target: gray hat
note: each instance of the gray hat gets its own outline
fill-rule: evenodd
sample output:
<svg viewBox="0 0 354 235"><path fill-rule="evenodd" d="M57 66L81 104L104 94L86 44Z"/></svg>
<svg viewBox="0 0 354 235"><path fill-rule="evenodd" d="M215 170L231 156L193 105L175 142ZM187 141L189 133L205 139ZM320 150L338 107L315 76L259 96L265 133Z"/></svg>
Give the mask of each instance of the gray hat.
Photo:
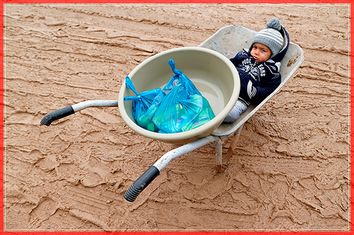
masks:
<svg viewBox="0 0 354 235"><path fill-rule="evenodd" d="M280 22L274 19L267 23L267 28L257 32L252 42L252 44L256 43L260 43L265 45L270 49L272 53L272 57L279 53L282 48L284 43L284 39L282 35L277 28L279 28L280 24ZM273 22L277 21L276 24Z"/></svg>

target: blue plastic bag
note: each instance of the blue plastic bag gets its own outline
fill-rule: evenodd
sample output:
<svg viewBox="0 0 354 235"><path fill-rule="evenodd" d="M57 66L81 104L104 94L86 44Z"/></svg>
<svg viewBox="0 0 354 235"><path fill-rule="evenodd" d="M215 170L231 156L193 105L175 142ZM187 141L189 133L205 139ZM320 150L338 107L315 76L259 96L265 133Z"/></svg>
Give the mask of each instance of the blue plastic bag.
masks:
<svg viewBox="0 0 354 235"><path fill-rule="evenodd" d="M140 126L148 130L153 131L159 131L153 123L152 120L156 110L160 103L164 95L161 89L159 88L154 89L138 93L133 84L130 78L127 76L125 80L125 83L128 89L130 89L137 96L130 96L124 97L124 101L132 100L132 111L133 117L136 123Z"/></svg>
<svg viewBox="0 0 354 235"><path fill-rule="evenodd" d="M136 96L128 96L124 98L125 101L132 100L132 112L135 122L140 126L151 131L163 133L174 133L186 131L199 127L215 117L208 101L199 91L188 77L181 71L176 68L174 60L170 58L169 63L174 75L162 89L160 88L149 90L138 93L129 77L127 76L125 81L127 88L133 91Z"/></svg>
<svg viewBox="0 0 354 235"><path fill-rule="evenodd" d="M202 95L189 78L181 71L176 68L173 59L169 59L169 64L174 74L171 80L166 84L162 90L166 95L162 100L153 117L152 120L154 124L161 133L174 133L191 130L192 129L201 126L215 117L215 115L212 110L208 101Z"/></svg>
<svg viewBox="0 0 354 235"><path fill-rule="evenodd" d="M201 96L200 96L197 98L201 97L202 101L202 106L201 111L200 111L198 116L197 116L192 120L185 125L183 126L182 131L185 131L193 129L198 127L206 123L215 117L213 110L212 110L208 101L205 97ZM189 100L193 100L193 104L195 99L195 97L194 99L192 95ZM196 96L198 95L193 95Z"/></svg>

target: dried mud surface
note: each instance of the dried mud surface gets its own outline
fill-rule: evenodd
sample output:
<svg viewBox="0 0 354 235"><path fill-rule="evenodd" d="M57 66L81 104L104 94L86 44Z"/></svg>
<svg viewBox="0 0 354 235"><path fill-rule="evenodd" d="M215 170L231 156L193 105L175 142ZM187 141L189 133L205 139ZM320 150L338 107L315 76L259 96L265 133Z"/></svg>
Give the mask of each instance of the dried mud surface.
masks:
<svg viewBox="0 0 354 235"><path fill-rule="evenodd" d="M5 231L130 231L205 230L212 231L337 230L348 231L350 206L349 193L349 120L350 116L349 37L350 6L344 4L301 5L171 4L159 5L65 4L42 5L20 4L5 4L5 21L5 159ZM134 132L123 122L117 108L90 108L48 126L39 126L40 119L49 111L90 99L116 99L123 79L134 67L150 56L170 48L198 45L224 25L237 24L256 30L263 28L267 20L274 16L279 17L287 28L293 40L304 49L305 59L296 76L273 98L247 122L238 141L231 136L225 143L223 148L225 165L222 172L217 171L213 145L206 146L174 161L147 187L134 203L127 203L122 196L135 179L164 154L177 146L149 139Z"/></svg>

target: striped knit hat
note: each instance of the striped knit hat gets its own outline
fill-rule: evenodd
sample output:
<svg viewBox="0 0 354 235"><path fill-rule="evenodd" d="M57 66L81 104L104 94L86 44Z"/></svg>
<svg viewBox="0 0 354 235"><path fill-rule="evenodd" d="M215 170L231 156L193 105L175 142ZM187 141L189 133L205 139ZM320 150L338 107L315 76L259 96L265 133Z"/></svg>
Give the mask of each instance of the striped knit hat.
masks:
<svg viewBox="0 0 354 235"><path fill-rule="evenodd" d="M257 32L253 40L252 45L255 43L260 43L267 46L270 49L272 53L272 57L279 53L280 51L283 47L284 42L284 38L283 37L279 31L282 27L278 19L273 19L267 23L267 28Z"/></svg>

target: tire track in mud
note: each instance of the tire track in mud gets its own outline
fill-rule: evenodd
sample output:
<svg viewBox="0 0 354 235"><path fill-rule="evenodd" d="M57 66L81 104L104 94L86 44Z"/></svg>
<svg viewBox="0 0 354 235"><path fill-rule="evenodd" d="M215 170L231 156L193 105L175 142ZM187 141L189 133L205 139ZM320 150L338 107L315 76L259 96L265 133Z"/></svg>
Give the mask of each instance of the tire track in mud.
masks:
<svg viewBox="0 0 354 235"><path fill-rule="evenodd" d="M5 202L6 230L93 230L97 231L168 230L276 230L347 230L349 215L349 70L349 8L345 5L293 5L281 4L261 6L242 4L112 5L35 4L31 5L7 5L5 11L5 167L5 194L7 198ZM266 20L275 15L282 18L292 37L305 51L305 60L295 77L273 98L246 123L237 143L231 137L224 144L225 165L222 172L216 171L213 145L207 146L172 162L168 167L140 196L134 204L125 203L123 194L134 180L162 155L176 146L148 139L135 133L121 120L116 108L83 110L79 114L64 119L47 128L35 124L46 112L73 103L89 99L115 98L124 76L143 60L156 53L173 47L197 45L223 26L230 24L238 24L257 30L261 29Z"/></svg>

